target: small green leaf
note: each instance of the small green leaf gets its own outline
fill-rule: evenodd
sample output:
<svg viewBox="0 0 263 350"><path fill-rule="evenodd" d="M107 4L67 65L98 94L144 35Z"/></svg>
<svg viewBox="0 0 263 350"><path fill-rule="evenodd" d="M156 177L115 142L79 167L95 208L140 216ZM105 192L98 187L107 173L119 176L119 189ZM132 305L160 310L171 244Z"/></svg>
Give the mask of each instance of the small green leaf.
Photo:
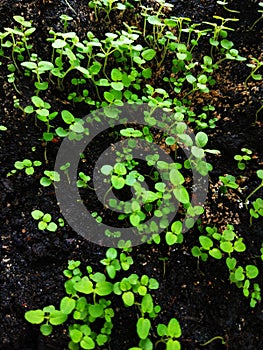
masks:
<svg viewBox="0 0 263 350"><path fill-rule="evenodd" d="M210 255L216 259L220 259L222 258L222 254L220 250L218 248L214 248L210 250L209 253Z"/></svg>
<svg viewBox="0 0 263 350"><path fill-rule="evenodd" d="M79 343L83 336L82 332L80 330L76 329L71 329L69 332L70 337L73 342L75 343Z"/></svg>
<svg viewBox="0 0 263 350"><path fill-rule="evenodd" d="M111 85L111 87L115 90L119 91L123 90L124 86L122 82L112 82Z"/></svg>
<svg viewBox="0 0 263 350"><path fill-rule="evenodd" d="M112 177L111 175L111 180L112 186L116 189L122 189L125 185L125 180L121 177L119 177L115 175L113 175Z"/></svg>
<svg viewBox="0 0 263 350"><path fill-rule="evenodd" d="M213 241L208 237L204 236L199 236L199 241L202 246L205 250L209 250L213 245Z"/></svg>
<svg viewBox="0 0 263 350"><path fill-rule="evenodd" d="M259 273L259 272L258 268L254 265L247 265L246 268L246 274L248 278L252 279L257 277Z"/></svg>
<svg viewBox="0 0 263 350"><path fill-rule="evenodd" d="M126 292L124 292L122 296L123 301L126 306L132 306L134 303L134 294L130 291Z"/></svg>
<svg viewBox="0 0 263 350"><path fill-rule="evenodd" d="M50 335L52 333L53 327L49 324L43 324L42 326L41 324L40 330L43 335L46 336Z"/></svg>
<svg viewBox="0 0 263 350"><path fill-rule="evenodd" d="M32 217L36 220L37 220L41 219L44 215L45 214L41 211L39 210L35 210L31 212Z"/></svg>
<svg viewBox="0 0 263 350"><path fill-rule="evenodd" d="M43 322L45 314L43 310L37 309L39 310L31 310L26 312L25 315L25 319L29 322L33 324L39 324Z"/></svg>
<svg viewBox="0 0 263 350"><path fill-rule="evenodd" d="M63 312L56 310L55 310L50 313L50 315L49 320L50 324L55 325L59 325L63 323L67 320L67 314L66 316Z"/></svg>
<svg viewBox="0 0 263 350"><path fill-rule="evenodd" d="M243 269L240 265L236 270L234 275L236 280L239 281L241 281L245 279L245 276L243 272L245 271Z"/></svg>
<svg viewBox="0 0 263 350"><path fill-rule="evenodd" d="M172 245L176 243L177 241L177 236L171 232L166 232L165 238L166 242L168 245Z"/></svg>
<svg viewBox="0 0 263 350"><path fill-rule="evenodd" d="M145 61L149 61L152 60L156 55L156 51L152 49L148 49L142 52L142 54L143 59L147 60Z"/></svg>
<svg viewBox="0 0 263 350"><path fill-rule="evenodd" d="M42 177L40 180L40 184L45 187L47 187L52 184L52 182L49 178L45 177Z"/></svg>
<svg viewBox="0 0 263 350"><path fill-rule="evenodd" d="M151 326L151 323L149 319L146 319L142 317L138 319L136 326L137 330L137 333L140 339L146 339L148 337Z"/></svg>
<svg viewBox="0 0 263 350"><path fill-rule="evenodd" d="M173 338L179 338L181 335L181 328L179 323L177 319L173 318L169 321L169 323L167 329L167 335Z"/></svg>
<svg viewBox="0 0 263 350"><path fill-rule="evenodd" d="M60 309L63 313L67 315L71 313L74 309L76 304L76 301L74 299L67 297L63 297L60 303Z"/></svg>
<svg viewBox="0 0 263 350"><path fill-rule="evenodd" d="M75 290L84 294L89 294L93 292L93 284L86 275L79 281L74 283L74 288Z"/></svg>
<svg viewBox="0 0 263 350"><path fill-rule="evenodd" d="M75 118L68 110L63 110L61 113L62 119L63 119L65 123L70 124L72 124L74 122Z"/></svg>
<svg viewBox="0 0 263 350"><path fill-rule="evenodd" d="M97 318L102 316L104 311L104 309L102 305L100 304L93 304L95 305L90 305L89 308L89 313L92 317Z"/></svg>
<svg viewBox="0 0 263 350"><path fill-rule="evenodd" d="M80 343L81 347L86 350L95 349L96 346L92 338L88 336L87 336L83 337L83 338Z"/></svg>
<svg viewBox="0 0 263 350"><path fill-rule="evenodd" d="M47 225L46 229L51 232L55 232L57 229L57 224L53 222L51 222Z"/></svg>
<svg viewBox="0 0 263 350"><path fill-rule="evenodd" d="M174 195L177 200L182 203L185 204L190 202L189 195L185 187L181 185L180 187L174 189L173 192Z"/></svg>
<svg viewBox="0 0 263 350"><path fill-rule="evenodd" d="M208 141L208 137L206 133L202 132L198 132L195 137L195 142L196 140L197 147L201 147L201 148L205 146L206 145Z"/></svg>
<svg viewBox="0 0 263 350"><path fill-rule="evenodd" d="M102 282L98 282L96 285L96 289L95 290L97 295L103 296L111 294L113 290L113 284L111 282L103 281Z"/></svg>
<svg viewBox="0 0 263 350"><path fill-rule="evenodd" d="M232 243L230 242L221 242L220 245L220 249L224 252L229 253L233 252L234 249Z"/></svg>
<svg viewBox="0 0 263 350"><path fill-rule="evenodd" d="M118 70L120 69L114 68L113 68L111 72L111 79L114 81L122 80L122 76L123 74Z"/></svg>
<svg viewBox="0 0 263 350"><path fill-rule="evenodd" d="M162 337L167 335L167 326L163 324L158 324L157 327L157 331L158 335Z"/></svg>

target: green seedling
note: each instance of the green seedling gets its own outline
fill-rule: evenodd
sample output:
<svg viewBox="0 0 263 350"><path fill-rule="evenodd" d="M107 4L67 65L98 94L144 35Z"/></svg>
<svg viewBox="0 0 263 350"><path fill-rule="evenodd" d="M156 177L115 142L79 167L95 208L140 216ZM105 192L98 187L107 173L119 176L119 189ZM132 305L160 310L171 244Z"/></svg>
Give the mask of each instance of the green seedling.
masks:
<svg viewBox="0 0 263 350"><path fill-rule="evenodd" d="M157 346L157 344L162 343L166 344L166 350L172 349L176 350L180 350L181 346L180 342L177 338L181 337L182 333L179 321L175 318L171 318L167 326L163 324L158 324L157 327L157 334L162 338L156 342L155 346Z"/></svg>
<svg viewBox="0 0 263 350"><path fill-rule="evenodd" d="M263 187L263 169L262 171L261 169L256 171L257 176L261 181L260 185L255 188L246 198L245 201L245 206L246 204L246 207L249 202L249 198L252 196Z"/></svg>
<svg viewBox="0 0 263 350"><path fill-rule="evenodd" d="M239 170L244 170L246 168L247 162L251 160L251 156L252 152L251 150L246 148L242 148L241 151L244 153L241 155L235 155L234 158L238 163L237 166Z"/></svg>
<svg viewBox="0 0 263 350"><path fill-rule="evenodd" d="M228 191L228 188L234 189L238 189L239 187L239 186L236 182L236 178L234 176L230 175L226 174L228 175L223 176L219 176L219 179L222 184L221 185L219 189L220 192L225 195Z"/></svg>
<svg viewBox="0 0 263 350"><path fill-rule="evenodd" d="M88 183L91 179L90 176L86 175L84 174L86 173L80 172L79 171L78 177L79 175L79 179L77 181L77 187L80 188L87 188L92 189L88 184Z"/></svg>
<svg viewBox="0 0 263 350"><path fill-rule="evenodd" d="M213 28L213 37L211 37L209 41L211 46L210 55L212 58L213 56L213 52L214 48L219 48L220 43L220 39L226 39L227 35L228 35L227 31L234 31L234 29L229 27L225 27L226 23L239 21L239 19L233 18L225 18L218 16L213 16L213 18L218 20L222 23L219 25L215 23L207 22L202 22L205 24L211 25ZM229 48L228 46L227 44L227 48Z"/></svg>
<svg viewBox="0 0 263 350"><path fill-rule="evenodd" d="M35 210L31 212L32 217L36 220L39 221L38 224L39 231L40 230L45 230L49 231L54 232L57 230L57 225L56 223L52 221L52 216L48 213L45 214L41 211L39 210Z"/></svg>
<svg viewBox="0 0 263 350"><path fill-rule="evenodd" d="M42 75L47 72L50 72L54 67L53 63L52 63L48 61L40 61L36 62L30 61L25 61L21 63L21 66L25 67L27 71L34 73L36 76L37 80L34 84L36 88L36 94L38 97L39 92L48 89L48 82L46 81L42 81L41 75Z"/></svg>
<svg viewBox="0 0 263 350"><path fill-rule="evenodd" d="M250 289L251 285L251 280L256 278L258 276L259 272L258 268L254 265L246 265L244 269L242 266L237 266L237 260L231 256L226 259L226 263L229 269L230 275L230 281L236 284L238 288L243 288L243 293L245 297L250 297L250 305L253 309L257 302L261 301L260 286L256 283L253 284L253 290Z"/></svg>
<svg viewBox="0 0 263 350"><path fill-rule="evenodd" d="M116 275L116 272L121 270L121 268L119 260L117 259L118 253L116 249L114 248L109 248L106 252L106 258L100 261L101 263L102 264L106 266L106 270L108 274L111 279L114 279Z"/></svg>
<svg viewBox="0 0 263 350"><path fill-rule="evenodd" d="M55 183L60 181L60 174L58 172L54 171L45 170L44 173L45 176L42 176L40 180L40 184L45 187L47 187L51 185L55 186Z"/></svg>
<svg viewBox="0 0 263 350"><path fill-rule="evenodd" d="M226 229L221 233L218 232L216 228L206 227L207 235L199 235L199 241L201 245L200 247L194 246L191 251L193 256L199 258L203 261L207 261L209 255L218 260L222 259L224 255L233 253L234 251L239 252L243 252L246 250L246 246L243 242L243 238L238 236L234 231L234 227L232 225L228 225Z"/></svg>
<svg viewBox="0 0 263 350"><path fill-rule="evenodd" d="M258 121L258 118L259 114L263 109L263 100L261 100L261 105L257 110L255 116L255 123L259 122Z"/></svg>
<svg viewBox="0 0 263 350"><path fill-rule="evenodd" d="M63 297L60 302L60 307L58 311L52 305L38 310L30 310L25 313L25 317L27 321L33 324L39 324L41 333L46 336L51 334L54 326L62 324L70 317L71 321L68 330L70 341L68 345L69 349L73 350L80 349L94 349L98 347L105 346L110 341L110 337L113 326L112 319L115 313L111 306L111 301L105 298L113 293L121 296L125 306L130 307L137 304L141 315L139 317L136 325L137 333L140 339L140 348L144 349L144 344L152 344L148 337L151 327L151 323L150 318L155 318L161 309L158 305L154 305L152 297L148 292L148 290L156 289L160 286L156 280L145 275L140 278L135 273L114 284L106 280L106 276L102 273L98 272L94 273L90 265L86 267L86 272L85 276L80 269L80 261L69 260L67 269L63 271L67 279L65 283L65 289L67 296ZM108 258L112 261L117 256L114 248L110 248L107 252ZM135 298L141 299L141 302L137 302ZM149 318L144 317L148 314Z"/></svg>
<svg viewBox="0 0 263 350"><path fill-rule="evenodd" d="M206 346L217 340L221 340L221 344L223 345L227 344L226 343L225 339L221 336L216 336L210 339L204 343L200 344L200 346Z"/></svg>
<svg viewBox="0 0 263 350"><path fill-rule="evenodd" d="M252 225L252 219L254 218L258 219L260 216L263 217L263 199L261 198L257 198L253 203L252 201L253 209L252 207L249 211L250 215L250 225Z"/></svg>
<svg viewBox="0 0 263 350"><path fill-rule="evenodd" d="M263 2L259 2L258 6L259 5L262 9L258 9L258 12L262 14L261 15L249 28L249 30L253 30L255 26L256 26L259 21L263 19Z"/></svg>
<svg viewBox="0 0 263 350"><path fill-rule="evenodd" d="M28 43L30 35L37 29L31 25L31 21L27 21L21 16L13 16L14 20L20 25L13 28L5 28L6 33L8 34L3 37L11 36L11 41L7 40L5 42L1 41L1 48L12 48L11 55L13 63L17 71L20 72L18 65L18 61L23 62L26 54L30 57L30 51L33 46Z"/></svg>
<svg viewBox="0 0 263 350"><path fill-rule="evenodd" d="M244 82L244 84L247 90L247 83L250 78L254 79L252 80L261 81L262 79L262 74L256 73L263 65L263 61L259 61L259 60L253 57L252 59L251 57L252 63L247 63L247 67L251 68L251 72L250 73L247 77Z"/></svg>
<svg viewBox="0 0 263 350"><path fill-rule="evenodd" d="M223 6L224 9L229 12L236 13L240 13L240 11L234 10L227 8L228 2L226 0L220 1L222 0L218 0L217 3L218 4L222 6Z"/></svg>
<svg viewBox="0 0 263 350"><path fill-rule="evenodd" d="M43 163L40 161L32 161L28 159L24 159L23 161L16 161L14 164L14 165L16 169L11 170L7 175L8 176L14 175L17 171L18 170L24 170L27 175L33 175L35 171L34 167L38 167Z"/></svg>

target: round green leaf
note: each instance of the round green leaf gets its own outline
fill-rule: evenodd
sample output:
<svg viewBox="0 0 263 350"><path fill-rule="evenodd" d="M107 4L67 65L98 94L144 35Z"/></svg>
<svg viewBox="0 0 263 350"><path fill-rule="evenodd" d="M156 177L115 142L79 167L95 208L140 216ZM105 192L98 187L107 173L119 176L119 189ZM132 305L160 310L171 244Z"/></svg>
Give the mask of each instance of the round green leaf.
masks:
<svg viewBox="0 0 263 350"><path fill-rule="evenodd" d="M70 124L74 122L75 118L68 110L63 110L61 113L62 118L63 120L66 124Z"/></svg>
<svg viewBox="0 0 263 350"><path fill-rule="evenodd" d="M55 310L50 313L50 315L49 320L50 324L55 325L59 325L63 323L67 320L67 314L66 316L63 312L56 310Z"/></svg>
<svg viewBox="0 0 263 350"><path fill-rule="evenodd" d="M67 315L71 313L74 309L76 304L76 301L74 299L67 297L65 297L61 300L60 305L60 309L63 313Z"/></svg>
<svg viewBox="0 0 263 350"><path fill-rule="evenodd" d="M180 187L174 189L173 192L174 195L176 199L180 202L184 204L189 203L190 199L189 200L189 195L185 187L181 185Z"/></svg>
<svg viewBox="0 0 263 350"><path fill-rule="evenodd" d="M69 333L71 340L75 343L79 343L83 336L82 332L79 330L77 329L73 329L69 331Z"/></svg>
<svg viewBox="0 0 263 350"><path fill-rule="evenodd" d="M145 61L149 61L152 60L156 55L156 51L152 49L148 49L142 52L142 54L143 59L147 60Z"/></svg>
<svg viewBox="0 0 263 350"><path fill-rule="evenodd" d="M247 265L246 268L246 274L248 278L252 279L257 277L259 273L259 272L258 268L254 265Z"/></svg>
<svg viewBox="0 0 263 350"><path fill-rule="evenodd" d="M43 335L46 336L50 335L52 333L53 327L49 324L43 324L42 326L41 324L40 330Z"/></svg>
<svg viewBox="0 0 263 350"><path fill-rule="evenodd" d="M146 339L148 337L151 326L151 323L149 319L146 319L141 317L141 318L138 319L136 327L137 329L137 333L140 339Z"/></svg>
<svg viewBox="0 0 263 350"><path fill-rule="evenodd" d="M178 338L179 337L181 336L181 328L179 323L177 319L173 318L169 321L169 323L167 329L167 335L173 338L174 337Z"/></svg>
<svg viewBox="0 0 263 350"><path fill-rule="evenodd" d="M96 346L92 338L88 336L86 336L81 340L80 344L82 348L87 350L91 349L95 349Z"/></svg>
<svg viewBox="0 0 263 350"><path fill-rule="evenodd" d="M119 91L123 90L124 86L122 82L112 82L111 85L111 87L115 90Z"/></svg>
<svg viewBox="0 0 263 350"><path fill-rule="evenodd" d="M25 319L29 322L33 324L39 324L43 322L44 320L44 316L45 314L43 310L37 309L39 310L31 310L26 312L25 315Z"/></svg>
<svg viewBox="0 0 263 350"><path fill-rule="evenodd" d="M89 313L92 317L97 318L103 315L104 309L102 305L100 304L93 304L95 305L90 305L89 308Z"/></svg>
<svg viewBox="0 0 263 350"><path fill-rule="evenodd" d="M132 306L134 303L134 294L130 291L126 292L124 292L122 296L123 301L126 306Z"/></svg>
<svg viewBox="0 0 263 350"><path fill-rule="evenodd" d="M208 141L208 137L206 133L202 132L198 132L195 137L196 144L197 146L202 148L203 147L207 144Z"/></svg>

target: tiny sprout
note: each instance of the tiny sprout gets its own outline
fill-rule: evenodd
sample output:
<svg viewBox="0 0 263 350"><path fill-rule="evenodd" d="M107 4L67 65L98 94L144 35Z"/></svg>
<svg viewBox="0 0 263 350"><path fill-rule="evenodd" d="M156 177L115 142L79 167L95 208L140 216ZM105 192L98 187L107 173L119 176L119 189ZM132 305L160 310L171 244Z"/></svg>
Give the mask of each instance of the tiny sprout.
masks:
<svg viewBox="0 0 263 350"><path fill-rule="evenodd" d="M52 184L54 185L55 182L59 182L60 180L60 176L58 172L54 171L45 170L44 173L46 176L41 177L40 182L41 185L45 187L47 187L51 185Z"/></svg>
<svg viewBox="0 0 263 350"><path fill-rule="evenodd" d="M241 151L244 153L241 155L235 155L234 158L238 163L237 165L239 170L244 170L246 168L246 164L250 159L251 161L251 157L252 151L250 149L246 148L241 148Z"/></svg>

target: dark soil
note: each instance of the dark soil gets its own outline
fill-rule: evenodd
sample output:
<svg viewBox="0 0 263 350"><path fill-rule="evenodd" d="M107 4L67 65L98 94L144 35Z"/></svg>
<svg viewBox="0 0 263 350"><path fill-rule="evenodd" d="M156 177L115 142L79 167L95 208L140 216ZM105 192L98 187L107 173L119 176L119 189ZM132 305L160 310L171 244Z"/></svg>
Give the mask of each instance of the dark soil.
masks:
<svg viewBox="0 0 263 350"><path fill-rule="evenodd" d="M32 210L37 208L50 213L56 219L60 216L53 190L40 188L39 179L45 166L38 168L35 177L26 176L22 173L9 177L5 176L13 167L14 162L26 158L43 160L43 148L40 140L43 131L29 118L23 118L21 112L13 107L13 90L6 78L7 73L4 65L0 67L0 123L6 126L8 130L0 134L0 199L3 207L0 214L1 222L0 328L0 350L16 350L63 350L67 348L66 325L57 328L51 337L43 337L39 331L39 327L28 324L24 319L25 311L52 304L58 307L59 301L64 295L64 279L63 272L69 259L81 260L83 266L91 265L95 271L102 271L102 266L99 262L104 256L106 249L91 243L76 234L66 225L54 234L40 232L30 214ZM167 323L171 317L177 317L181 324L183 335L181 341L183 349L218 349L263 350L262 322L263 316L261 303L252 309L240 289L230 283L227 269L224 262L212 259L197 266L197 260L191 254L191 247L198 242L198 230L194 229L187 233L183 244L169 248L166 244L154 245L143 245L133 249L132 255L135 262L131 271L140 275L147 274L160 282L160 289L154 292L155 302L163 307L157 322ZM262 219L253 221L253 226L249 227L249 214L245 208L239 208L239 203L259 184L255 173L263 164L262 144L263 140L262 125L262 113L255 125L255 113L260 106L263 90L262 82L249 81L249 92L242 84L249 73L245 63L225 65L225 72L219 72L219 85L207 98L216 103L217 112L220 117L216 129L210 130L210 148L221 150L221 156L212 155L208 157L214 168L210 175L210 187L203 222L222 228L228 223L233 224L247 245L247 253L240 257L240 264L255 263L261 271L257 281L263 289L263 275L262 262L258 257L263 239ZM45 39L49 28L59 28L59 16L66 13L74 18L71 26L80 36L89 30L102 37L104 32L110 29L102 18L99 24L91 20L87 0L73 0L69 2L77 14L71 11L65 1L30 1L0 0L1 28L13 26L13 15L22 15L33 22L37 29L35 37L38 42L36 49L44 59L46 50ZM241 54L262 59L262 20L251 32L247 29L259 16L256 3L248 0L239 0L238 2L230 1L227 7L240 11L239 22L234 22L235 31L228 34ZM116 312L111 344L104 349L125 350L137 344L136 329L136 309L123 307L118 298L113 298L112 302ZM218 176L225 174L241 175L232 156L240 152L241 146L253 150L253 158L244 172L243 193L230 191L230 196L218 197L213 194L218 187ZM174 0L173 14L177 16L187 16L198 22L202 20L211 21L214 14L226 17L234 15L224 11L214 0L190 1ZM66 102L66 92L52 91L49 98L56 102L57 110L63 109ZM30 95L30 86L22 80L18 87L24 94L23 99ZM216 336L222 336L227 341L224 346L218 339L204 347L200 345ZM54 145L53 149L49 149L49 159L53 162L59 145ZM163 263L159 257L168 257L164 271ZM80 109L80 116L85 115L85 109Z"/></svg>

